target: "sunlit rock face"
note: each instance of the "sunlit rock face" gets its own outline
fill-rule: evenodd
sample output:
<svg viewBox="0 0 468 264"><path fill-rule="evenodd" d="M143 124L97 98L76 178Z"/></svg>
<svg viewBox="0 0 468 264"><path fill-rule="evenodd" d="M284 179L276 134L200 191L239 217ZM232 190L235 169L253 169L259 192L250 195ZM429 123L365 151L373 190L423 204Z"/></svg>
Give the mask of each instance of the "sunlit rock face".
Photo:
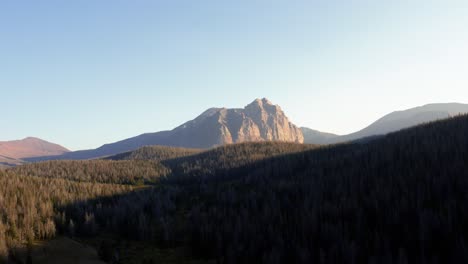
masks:
<svg viewBox="0 0 468 264"><path fill-rule="evenodd" d="M303 136L301 130L289 121L284 113L278 105L274 105L265 98L261 100L259 98L244 108L244 112L247 119L252 120L253 125L257 127L260 133L261 140L274 140L295 142L302 143L303 141Z"/></svg>
<svg viewBox="0 0 468 264"><path fill-rule="evenodd" d="M278 105L274 105L265 98L263 99L257 99L242 109L210 108L195 119L184 124L173 130L174 133L180 135L181 145L189 145L199 147L209 147L218 145L251 141L281 141L303 143L304 138L300 129L290 122L284 113Z"/></svg>

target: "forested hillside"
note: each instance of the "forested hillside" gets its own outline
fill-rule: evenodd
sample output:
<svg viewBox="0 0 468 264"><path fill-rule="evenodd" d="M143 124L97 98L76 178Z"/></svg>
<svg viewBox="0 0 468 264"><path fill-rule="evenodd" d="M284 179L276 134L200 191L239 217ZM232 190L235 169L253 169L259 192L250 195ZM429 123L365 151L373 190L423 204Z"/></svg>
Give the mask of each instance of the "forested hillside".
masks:
<svg viewBox="0 0 468 264"><path fill-rule="evenodd" d="M167 243L187 243L199 257L218 260L225 263L312 263L460 263L467 262L466 244L468 232L465 224L468 220L467 195L468 180L465 175L468 167L468 118L464 116L401 131L369 142L334 146L263 160L249 166L249 172L222 180L225 172L193 181L191 177L188 185L182 181L168 182L164 193L152 190L139 195L137 201L143 208L150 206L155 199L167 201L167 207L158 207L156 213L148 212L142 217L149 227L166 227L162 230L148 232L141 228L130 233L152 234L153 239ZM157 220L159 215L164 215L165 222L158 224Z"/></svg>
<svg viewBox="0 0 468 264"><path fill-rule="evenodd" d="M132 191L130 186L69 181L62 179L15 175L20 171L0 172L1 189L10 190L0 200L8 209L3 211L0 229L8 239L0 242L4 253L16 243L27 240L18 235L18 230L26 235L27 225L14 223L39 219L27 217L22 208L34 208L46 217L38 221L59 233L85 238L112 234L110 241L100 246L101 257L107 261L119 262L118 256L124 254L126 248L121 241L145 241L149 247L158 248L185 247L193 259L213 260L219 263L467 263L468 219L468 177L468 115L453 118L408 129L368 141L316 148L309 146L279 143L255 143L228 146L190 156L160 161L168 171L164 180L152 186ZM45 238L54 233L48 231L37 238ZM157 259L147 258L145 263L156 263ZM14 205L24 197L30 200ZM61 195L64 190L71 190L69 194ZM44 203L48 209L39 209ZM17 195L23 192L31 195Z"/></svg>
<svg viewBox="0 0 468 264"><path fill-rule="evenodd" d="M137 192L131 192L135 188L127 185L153 185L159 182L159 178L171 174L173 162L163 165L160 161L199 153L201 150L154 146L119 155L111 158L124 160L51 161L32 163L0 171L0 206L0 250L0 256L7 256L9 251L10 258L19 261L18 250L32 244L33 240L52 238L57 234L76 235L87 237L96 235L102 231L111 232L128 239L139 240L151 240L172 241L176 239L162 234L165 222L171 223L177 214L166 214L177 210L172 199L178 187L159 185L152 189L139 188ZM235 160L228 160L233 164L240 164L279 154L307 149L307 147L296 144L266 142L262 143L233 145L212 150L207 155L195 156L185 162L208 162L208 157L214 160L209 164L221 167L227 162L226 157L233 157L238 154L243 156L240 163ZM166 213L153 219L152 213L160 211ZM146 208L154 208L148 214ZM200 167L189 167L197 171ZM26 215L23 210L29 211Z"/></svg>
<svg viewBox="0 0 468 264"><path fill-rule="evenodd" d="M100 197L109 197L119 194L130 192L133 188L129 186L110 184L101 184L85 182L81 183L59 179L51 179L32 176L21 176L17 174L0 170L0 263L6 261L6 257L10 254L10 260L19 264L19 260L15 258L17 250L31 245L35 239L46 239L54 237L59 232L73 236L77 232L87 229L92 230L97 227L93 212L85 212L86 219L72 219L58 209L67 205L74 204L79 211L79 204L92 199L100 199ZM87 224L78 229L75 223L82 222L82 220Z"/></svg>
<svg viewBox="0 0 468 264"><path fill-rule="evenodd" d="M230 176L236 177L249 172L250 168L249 166L259 161L269 158L282 155L306 151L317 147L316 145L282 142L251 142L247 143L243 143L226 145L194 155L163 161L163 164L171 169L171 173L167 178L168 181L183 184L191 183L193 181L199 181L212 176L217 175L216 180L225 180Z"/></svg>
<svg viewBox="0 0 468 264"><path fill-rule="evenodd" d="M92 160L80 161L67 160L63 161L47 161L39 163L32 163L8 169L21 175L34 176L49 178L61 178L69 180L85 182L111 183L120 184L152 184L158 181L159 178L168 174L169 170L161 164L157 162L141 160L130 161L126 160L119 161L107 160Z"/></svg>
<svg viewBox="0 0 468 264"><path fill-rule="evenodd" d="M196 154L202 151L201 149L195 149L174 147L164 146L146 146L136 150L122 153L108 157L105 159L116 160L146 160L161 161L169 159L187 156L191 155Z"/></svg>
<svg viewBox="0 0 468 264"><path fill-rule="evenodd" d="M327 263L460 263L467 262L466 246L468 213L466 189L468 185L466 174L468 166L468 118L464 116L403 131L364 144L342 145L277 158L261 163L249 173L225 184L206 185L207 178L195 192L205 201L192 207L190 224L192 246L200 252L231 262L298 263L322 262Z"/></svg>

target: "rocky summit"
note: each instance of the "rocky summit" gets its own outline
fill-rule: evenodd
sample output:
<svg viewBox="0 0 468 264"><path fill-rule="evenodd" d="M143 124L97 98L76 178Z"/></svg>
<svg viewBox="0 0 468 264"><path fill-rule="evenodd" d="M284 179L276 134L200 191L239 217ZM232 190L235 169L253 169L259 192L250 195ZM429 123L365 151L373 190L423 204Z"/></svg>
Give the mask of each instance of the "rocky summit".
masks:
<svg viewBox="0 0 468 264"><path fill-rule="evenodd" d="M304 139L301 130L289 121L287 117L279 106L273 104L265 98L261 99L257 99L242 109L213 108L209 109L196 118L180 126L172 131L176 134L180 134L179 140L183 141L184 147L191 142L204 142L197 147L209 147L219 145L251 141L279 141L303 143Z"/></svg>

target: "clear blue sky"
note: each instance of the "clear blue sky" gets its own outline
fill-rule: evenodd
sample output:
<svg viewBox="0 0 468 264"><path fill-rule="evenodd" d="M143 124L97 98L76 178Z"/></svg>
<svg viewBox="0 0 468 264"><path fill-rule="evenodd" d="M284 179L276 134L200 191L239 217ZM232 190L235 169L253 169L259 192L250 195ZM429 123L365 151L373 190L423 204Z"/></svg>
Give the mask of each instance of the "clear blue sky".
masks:
<svg viewBox="0 0 468 264"><path fill-rule="evenodd" d="M196 116L206 109L213 106L242 107L258 97L266 97L283 108L292 121L298 125L335 133L344 134L360 129L388 112L434 102L468 102L468 1L432 0L371 1L333 0L321 1L265 0L231 1L155 0L147 1L91 0L69 1L5 0L0 2L0 101L2 107L0 141L34 136L58 143L74 150L95 147L143 133L170 129Z"/></svg>

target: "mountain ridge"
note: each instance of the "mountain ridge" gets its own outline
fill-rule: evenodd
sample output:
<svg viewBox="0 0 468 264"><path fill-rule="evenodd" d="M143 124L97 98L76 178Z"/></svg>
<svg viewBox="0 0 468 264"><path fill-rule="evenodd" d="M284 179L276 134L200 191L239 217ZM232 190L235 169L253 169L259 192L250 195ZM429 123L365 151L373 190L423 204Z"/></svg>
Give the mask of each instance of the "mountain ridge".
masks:
<svg viewBox="0 0 468 264"><path fill-rule="evenodd" d="M243 108L235 108L215 107L209 108L196 117L170 130L143 134L112 143L105 144L96 149L76 151L53 156L49 155L24 159L28 161L37 161L55 159L85 159L100 158L134 150L144 146L156 145L176 147L206 149L216 146L241 142L260 141L281 141L314 144L332 144L363 139L370 139L416 125L450 117L460 113L468 113L468 104L454 103L433 103L403 110L395 111L385 115L361 130L347 135L337 135L303 127L299 128L290 122L282 110L280 106L272 104L267 98L255 100Z"/></svg>
<svg viewBox="0 0 468 264"><path fill-rule="evenodd" d="M304 140L302 132L298 127L291 123L283 111L280 106L272 104L268 99L263 98L255 100L243 108L209 108L193 119L182 124L171 130L143 134L112 143L105 144L96 149L86 150L71 152L58 156L46 156L28 159L28 161L37 161L55 159L89 159L109 156L137 149L144 146L151 145L155 145L190 148L209 148L221 145L244 142L257 141L278 141L302 143Z"/></svg>
<svg viewBox="0 0 468 264"><path fill-rule="evenodd" d="M42 156L49 155L51 156L56 155L61 155L70 151L64 147L60 145L43 140L39 138L33 137L27 137L20 140L4 141L0 141L0 155L5 159L22 160L20 159L29 158Z"/></svg>
<svg viewBox="0 0 468 264"><path fill-rule="evenodd" d="M378 119L366 127L358 131L345 135L334 135L329 133L321 132L308 128L303 127L302 130L306 137L305 143L316 144L334 144L382 135L421 124L451 117L460 114L468 113L468 104L454 103L433 103L403 110L394 111ZM308 130L319 132L316 135L312 136L308 133Z"/></svg>

